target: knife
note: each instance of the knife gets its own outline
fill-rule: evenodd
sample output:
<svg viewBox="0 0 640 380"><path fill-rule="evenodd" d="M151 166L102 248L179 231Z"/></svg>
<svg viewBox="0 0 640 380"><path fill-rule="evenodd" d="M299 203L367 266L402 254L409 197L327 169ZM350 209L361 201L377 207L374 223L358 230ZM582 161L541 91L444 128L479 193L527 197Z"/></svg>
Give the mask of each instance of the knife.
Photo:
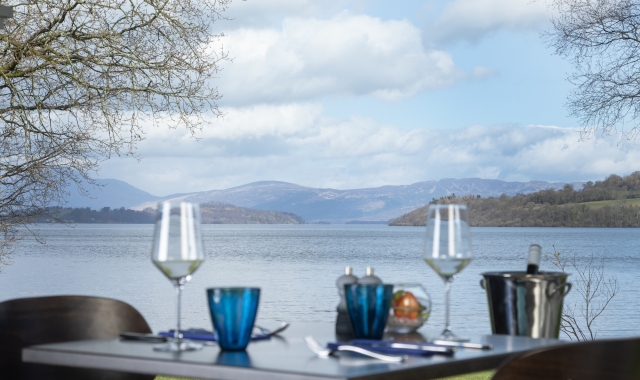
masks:
<svg viewBox="0 0 640 380"><path fill-rule="evenodd" d="M477 349L488 350L493 348L493 345L489 344L482 343L462 342L458 342L442 340L434 340L430 343L441 346L452 347L464 348Z"/></svg>
<svg viewBox="0 0 640 380"><path fill-rule="evenodd" d="M165 337L156 335L143 333L128 332L124 332L119 335L122 340L143 341L143 342L158 343L166 342L167 340Z"/></svg>
<svg viewBox="0 0 640 380"><path fill-rule="evenodd" d="M382 341L362 339L357 339L350 342L344 343L372 350L383 350L389 353L393 350L399 350L406 351L406 353L423 354L439 354L449 356L453 355L456 350L455 348L432 345L424 345L391 341Z"/></svg>
<svg viewBox="0 0 640 380"><path fill-rule="evenodd" d="M458 348L481 349L485 350L494 348L491 344L476 343L466 342L457 342L442 340L435 340L431 342L419 343L406 343L424 347L443 347ZM406 344L403 342L384 340L358 339L352 340L352 344L356 345L360 344L364 345L368 345L375 344L379 346L385 345L396 344Z"/></svg>

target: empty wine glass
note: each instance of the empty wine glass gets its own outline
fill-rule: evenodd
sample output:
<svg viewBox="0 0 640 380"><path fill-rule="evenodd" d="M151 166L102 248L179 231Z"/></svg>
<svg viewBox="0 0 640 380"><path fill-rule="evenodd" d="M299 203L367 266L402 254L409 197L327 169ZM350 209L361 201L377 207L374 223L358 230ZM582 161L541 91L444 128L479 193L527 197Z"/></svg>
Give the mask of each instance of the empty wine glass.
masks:
<svg viewBox="0 0 640 380"><path fill-rule="evenodd" d="M467 340L457 337L450 329L450 290L452 281L459 272L469 264L472 258L470 231L466 205L449 204L447 205L432 205L428 208L426 235L423 258L431 268L435 270L445 282L445 328L441 335L441 339L457 341Z"/></svg>
<svg viewBox="0 0 640 380"><path fill-rule="evenodd" d="M177 296L177 326L174 332L174 338L167 343L154 346L154 350L165 351L184 351L200 349L202 345L189 341L185 341L181 332L181 292L185 284L190 280L191 276L204 260L204 254L200 224L200 212L198 204L185 202L164 202L159 204L157 211L152 252L152 261L167 277L175 285Z"/></svg>

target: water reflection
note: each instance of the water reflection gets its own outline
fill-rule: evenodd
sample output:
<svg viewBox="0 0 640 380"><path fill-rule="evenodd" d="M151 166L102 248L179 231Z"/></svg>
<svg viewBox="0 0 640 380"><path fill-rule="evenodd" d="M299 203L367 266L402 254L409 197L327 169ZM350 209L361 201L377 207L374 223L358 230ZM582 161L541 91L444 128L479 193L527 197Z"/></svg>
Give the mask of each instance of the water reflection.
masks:
<svg viewBox="0 0 640 380"><path fill-rule="evenodd" d="M251 361L250 357L246 351L220 351L216 359L215 364L232 366L251 367Z"/></svg>

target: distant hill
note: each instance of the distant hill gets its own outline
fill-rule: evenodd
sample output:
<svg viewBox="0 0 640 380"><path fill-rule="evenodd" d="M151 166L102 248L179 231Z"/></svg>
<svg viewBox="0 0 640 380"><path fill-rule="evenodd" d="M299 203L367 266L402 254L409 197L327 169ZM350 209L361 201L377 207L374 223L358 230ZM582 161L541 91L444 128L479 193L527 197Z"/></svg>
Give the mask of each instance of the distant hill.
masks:
<svg viewBox="0 0 640 380"><path fill-rule="evenodd" d="M305 220L295 214L270 210L260 210L238 207L230 204L220 203L207 203L201 205L201 216L203 224L304 224Z"/></svg>
<svg viewBox="0 0 640 380"><path fill-rule="evenodd" d="M89 208L55 208L49 211L52 216L59 220L71 223L84 224L90 223L93 224L153 224L155 221L155 214L152 210L138 211L122 208L116 209L112 209L105 207L100 210L93 210ZM39 218L36 222L40 223L53 221L51 217L47 216Z"/></svg>
<svg viewBox="0 0 640 380"><path fill-rule="evenodd" d="M332 223L389 221L428 203L433 199L454 194L461 196L471 194L486 197L506 195L526 194L544 189L561 189L566 183L551 183L542 181L512 182L472 178L470 179L444 179L437 181L428 181L407 185L345 190L307 187L285 182L271 181L256 182L228 189L169 195L160 197L140 190L122 181L110 179L99 180L104 186L98 189L89 189L93 199L80 196L77 192L69 198L66 206L99 209L106 206L113 208L125 207L140 210L149 207L155 207L158 201L165 199L184 199L201 203L216 202L228 203L240 207L264 210L275 210L292 213L300 216L309 222L323 221ZM582 188L583 182L571 183L575 188Z"/></svg>
<svg viewBox="0 0 640 380"><path fill-rule="evenodd" d="M524 195L483 198L475 196L447 196L432 202L438 204L466 203L468 208L471 226L549 227L640 227L640 172L635 172L625 178L613 174L603 181L587 182L582 190L576 191L570 184L559 190L544 190ZM428 205L409 212L388 224L394 226L425 226Z"/></svg>

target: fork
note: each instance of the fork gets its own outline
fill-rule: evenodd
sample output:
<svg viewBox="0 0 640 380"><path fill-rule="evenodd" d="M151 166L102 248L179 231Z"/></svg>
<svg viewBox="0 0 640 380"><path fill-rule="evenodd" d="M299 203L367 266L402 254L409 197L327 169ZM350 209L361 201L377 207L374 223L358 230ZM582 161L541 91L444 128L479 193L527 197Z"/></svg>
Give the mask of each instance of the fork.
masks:
<svg viewBox="0 0 640 380"><path fill-rule="evenodd" d="M333 355L337 351L348 351L357 353L380 360L399 363L403 362L407 360L407 356L393 356L385 355L370 351L357 346L347 345L341 345L334 349L328 349L324 347L311 336L306 336L304 339L309 349L321 357L327 357Z"/></svg>
<svg viewBox="0 0 640 380"><path fill-rule="evenodd" d="M267 336L271 336L276 335L288 328L290 324L287 322L282 322L280 326L277 328L273 330L266 329L266 328L255 325L254 324L254 329L256 329L260 331L260 333Z"/></svg>

